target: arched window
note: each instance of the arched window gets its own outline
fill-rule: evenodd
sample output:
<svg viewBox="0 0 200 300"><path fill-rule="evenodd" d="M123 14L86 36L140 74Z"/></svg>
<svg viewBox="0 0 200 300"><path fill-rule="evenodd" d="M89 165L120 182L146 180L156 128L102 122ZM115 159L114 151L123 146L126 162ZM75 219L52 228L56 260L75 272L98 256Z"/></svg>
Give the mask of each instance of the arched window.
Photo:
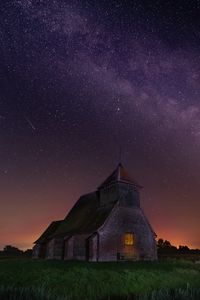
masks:
<svg viewBox="0 0 200 300"><path fill-rule="evenodd" d="M134 234L132 233L125 233L124 238L124 244L127 246L133 246L134 244Z"/></svg>

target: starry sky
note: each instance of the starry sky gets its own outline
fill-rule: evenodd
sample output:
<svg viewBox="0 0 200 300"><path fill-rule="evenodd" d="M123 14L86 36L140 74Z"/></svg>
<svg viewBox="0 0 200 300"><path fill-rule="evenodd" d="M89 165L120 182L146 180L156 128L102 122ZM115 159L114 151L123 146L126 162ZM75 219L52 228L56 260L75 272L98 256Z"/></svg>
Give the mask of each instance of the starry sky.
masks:
<svg viewBox="0 0 200 300"><path fill-rule="evenodd" d="M122 149L122 162L131 175L144 186L141 195L142 206L158 236L169 240L176 245L187 245L193 248L200 247L200 158L200 1L184 0L149 1L65 0L5 0L0 3L0 202L0 249L9 244L25 249L31 247L33 242L52 220L62 219L77 200L80 195L94 190L114 169L119 161L119 149Z"/></svg>

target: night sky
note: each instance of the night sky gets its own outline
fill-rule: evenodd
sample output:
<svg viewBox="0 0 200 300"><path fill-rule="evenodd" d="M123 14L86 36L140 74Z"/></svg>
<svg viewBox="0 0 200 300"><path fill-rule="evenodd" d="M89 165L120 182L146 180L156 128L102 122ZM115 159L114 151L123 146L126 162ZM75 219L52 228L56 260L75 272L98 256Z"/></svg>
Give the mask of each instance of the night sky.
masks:
<svg viewBox="0 0 200 300"><path fill-rule="evenodd" d="M169 240L176 245L187 245L193 248L200 247L200 60L200 1L155 1L129 1L87 0L83 1L45 0L5 0L0 2L0 204L0 248L9 244L25 249L29 247L51 221L63 218L81 194L93 191L112 172L119 162L119 149L122 148L122 163L129 172L144 188L141 193L141 202L146 214L158 236Z"/></svg>

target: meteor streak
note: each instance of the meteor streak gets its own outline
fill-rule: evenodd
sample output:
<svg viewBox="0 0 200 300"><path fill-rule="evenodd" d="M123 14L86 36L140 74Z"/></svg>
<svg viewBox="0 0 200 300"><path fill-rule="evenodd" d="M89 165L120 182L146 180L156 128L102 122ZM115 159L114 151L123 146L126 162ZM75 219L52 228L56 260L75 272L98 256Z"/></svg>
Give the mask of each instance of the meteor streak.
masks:
<svg viewBox="0 0 200 300"><path fill-rule="evenodd" d="M36 130L35 126L34 126L30 120L31 119L29 119L26 117L24 117L27 122L33 130Z"/></svg>

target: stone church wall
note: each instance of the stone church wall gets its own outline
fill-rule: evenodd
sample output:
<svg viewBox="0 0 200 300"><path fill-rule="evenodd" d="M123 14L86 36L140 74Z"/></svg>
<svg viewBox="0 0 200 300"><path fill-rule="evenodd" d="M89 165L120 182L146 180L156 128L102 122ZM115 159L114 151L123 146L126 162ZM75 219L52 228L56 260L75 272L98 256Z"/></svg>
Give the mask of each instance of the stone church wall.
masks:
<svg viewBox="0 0 200 300"><path fill-rule="evenodd" d="M59 239L55 238L51 240L50 240L47 245L47 248L46 259L62 259L63 257L63 239Z"/></svg>
<svg viewBox="0 0 200 300"><path fill-rule="evenodd" d="M152 260L157 259L156 249L156 245L154 235L143 213L140 208L136 208L124 207L117 206L112 212L108 219L105 223L103 227L99 230L99 261L115 261L121 258L125 258L139 260L139 259L146 260ZM124 237L125 233L134 233L134 246L125 246L124 241Z"/></svg>
<svg viewBox="0 0 200 300"><path fill-rule="evenodd" d="M79 260L86 260L86 241L87 235L77 235L75 236L74 237L74 242L73 255L74 259Z"/></svg>
<svg viewBox="0 0 200 300"><path fill-rule="evenodd" d="M33 251L32 258L37 259L40 257L40 249L41 245L39 244L37 244L33 247Z"/></svg>
<svg viewBox="0 0 200 300"><path fill-rule="evenodd" d="M74 237L66 237L64 240L64 260L72 260L73 258L73 253L74 241Z"/></svg>
<svg viewBox="0 0 200 300"><path fill-rule="evenodd" d="M64 255L64 259L67 260L73 260L71 259L78 260L86 260L86 239L88 235L76 235L67 239L66 239L64 244L65 246Z"/></svg>
<svg viewBox="0 0 200 300"><path fill-rule="evenodd" d="M40 259L38 258L45 258L46 256L46 245L45 243L41 244L37 243L39 244L36 244L33 248L33 253L32 258L36 259L36 258Z"/></svg>

